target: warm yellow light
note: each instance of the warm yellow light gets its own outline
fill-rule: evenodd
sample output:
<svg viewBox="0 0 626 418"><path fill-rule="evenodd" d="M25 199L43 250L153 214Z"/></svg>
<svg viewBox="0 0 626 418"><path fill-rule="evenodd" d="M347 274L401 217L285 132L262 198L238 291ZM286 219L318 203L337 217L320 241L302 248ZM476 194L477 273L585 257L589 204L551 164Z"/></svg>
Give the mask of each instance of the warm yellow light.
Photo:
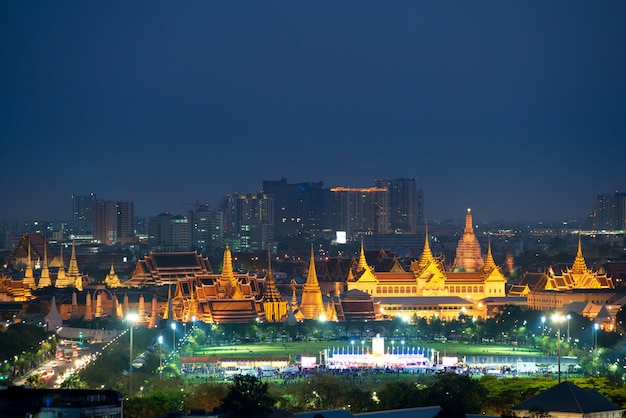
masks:
<svg viewBox="0 0 626 418"><path fill-rule="evenodd" d="M128 321L132 323L133 323L139 320L139 316L138 314L133 312L134 313L131 313L127 314L126 319Z"/></svg>

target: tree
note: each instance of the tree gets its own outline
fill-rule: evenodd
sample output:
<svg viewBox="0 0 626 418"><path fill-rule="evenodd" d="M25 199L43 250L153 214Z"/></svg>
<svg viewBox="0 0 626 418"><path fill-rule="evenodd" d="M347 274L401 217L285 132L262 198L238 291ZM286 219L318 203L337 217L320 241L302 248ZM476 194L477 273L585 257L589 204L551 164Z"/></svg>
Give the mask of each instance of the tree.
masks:
<svg viewBox="0 0 626 418"><path fill-rule="evenodd" d="M77 375L75 374L74 374L64 380L60 387L60 388L65 389L87 389L89 388L88 384Z"/></svg>
<svg viewBox="0 0 626 418"><path fill-rule="evenodd" d="M229 414L232 418L261 418L265 417L270 413L275 401L269 394L267 383L264 383L256 377L245 375L236 375L234 381L225 397L221 400L222 406Z"/></svg>
<svg viewBox="0 0 626 418"><path fill-rule="evenodd" d="M473 380L470 376L460 375L453 373L445 373L439 375L427 391L426 398L427 405L439 405L445 410L444 414L448 416L457 416L470 413L475 414L481 412L482 406L487 393L485 387L477 380Z"/></svg>
<svg viewBox="0 0 626 418"><path fill-rule="evenodd" d="M386 384L377 394L380 401L379 405L382 410L400 409L421 406L423 406L424 396L414 383L410 383L402 381L394 381Z"/></svg>

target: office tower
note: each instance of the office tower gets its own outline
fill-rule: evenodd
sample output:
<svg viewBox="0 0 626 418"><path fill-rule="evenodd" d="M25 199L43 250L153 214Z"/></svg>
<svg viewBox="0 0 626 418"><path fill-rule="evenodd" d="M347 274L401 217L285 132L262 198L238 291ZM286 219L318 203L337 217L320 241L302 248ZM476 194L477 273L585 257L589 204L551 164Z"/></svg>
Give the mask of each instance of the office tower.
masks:
<svg viewBox="0 0 626 418"><path fill-rule="evenodd" d="M125 201L118 201L117 204L117 232L118 240L130 238L135 236L134 219L134 207L133 202Z"/></svg>
<svg viewBox="0 0 626 418"><path fill-rule="evenodd" d="M362 234L386 234L390 232L387 207L388 197L388 189L384 187L356 188L339 187L327 189L325 210L326 214L325 221L326 228L336 231L345 231L349 237Z"/></svg>
<svg viewBox="0 0 626 418"><path fill-rule="evenodd" d="M163 251L187 251L190 247L189 221L186 217L179 215L174 215L167 213L163 213L155 217L150 218L148 225L148 242L152 250Z"/></svg>
<svg viewBox="0 0 626 418"><path fill-rule="evenodd" d="M223 212L212 209L207 206L199 206L194 210L188 212L190 235L190 243L192 248L202 252L211 247L212 243L220 241L223 236Z"/></svg>
<svg viewBox="0 0 626 418"><path fill-rule="evenodd" d="M117 208L117 202L109 200L96 200L93 204L93 236L96 241L106 245L111 245L117 242L118 227L117 222L118 213Z"/></svg>
<svg viewBox="0 0 626 418"><path fill-rule="evenodd" d="M389 190L388 195L388 202L387 206L390 226L391 231L397 233L415 233L417 229L418 213L418 192L415 178L397 178L389 180L377 180L375 186L381 188L386 188Z"/></svg>
<svg viewBox="0 0 626 418"><path fill-rule="evenodd" d="M621 193L617 191L611 194L606 194L598 195L594 209L589 218L590 228L596 230L609 230L613 231L626 229L626 193Z"/></svg>
<svg viewBox="0 0 626 418"><path fill-rule="evenodd" d="M278 237L284 237L294 235L303 231L310 232L316 232L322 229L324 206L324 195L323 182L306 182L289 184L285 178L278 181L267 180L263 181L263 193L272 195L274 203L274 215L273 219L274 235Z"/></svg>
<svg viewBox="0 0 626 418"><path fill-rule="evenodd" d="M234 249L238 251L267 249L268 242L274 239L274 203L273 196L262 193L257 194L236 194L227 196L222 203L225 220L225 230L230 237L237 238L239 242Z"/></svg>
<svg viewBox="0 0 626 418"><path fill-rule="evenodd" d="M93 192L88 195L72 195L72 219L74 223L75 232L82 234L93 230L93 205L96 199L96 196Z"/></svg>
<svg viewBox="0 0 626 418"><path fill-rule="evenodd" d="M126 242L135 237L134 228L134 207L133 202L123 201L118 202L110 200L96 200L93 204L93 235L95 240L106 245L111 245L120 242Z"/></svg>

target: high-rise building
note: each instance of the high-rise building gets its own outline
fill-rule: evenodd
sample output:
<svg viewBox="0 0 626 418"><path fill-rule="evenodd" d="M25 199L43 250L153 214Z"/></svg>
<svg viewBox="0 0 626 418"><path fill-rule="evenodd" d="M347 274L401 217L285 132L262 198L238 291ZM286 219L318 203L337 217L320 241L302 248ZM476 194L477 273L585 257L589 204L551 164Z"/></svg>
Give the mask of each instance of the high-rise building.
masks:
<svg viewBox="0 0 626 418"><path fill-rule="evenodd" d="M626 193L621 193L617 191L615 193L598 195L595 206L589 218L589 228L596 230L609 230L614 231L626 229Z"/></svg>
<svg viewBox="0 0 626 418"><path fill-rule="evenodd" d="M93 206L97 196L93 193L86 195L72 195L72 219L74 224L75 232L82 234L93 230Z"/></svg>
<svg viewBox="0 0 626 418"><path fill-rule="evenodd" d="M167 213L163 213L149 219L148 226L148 243L153 250L164 251L186 251L190 249L189 219L181 215L174 215Z"/></svg>
<svg viewBox="0 0 626 418"><path fill-rule="evenodd" d="M211 247L211 243L217 243L223 238L223 212L201 205L194 210L188 212L190 236L190 243L192 248L202 252Z"/></svg>
<svg viewBox="0 0 626 418"><path fill-rule="evenodd" d="M133 202L126 201L98 200L93 201L93 235L95 240L106 245L111 245L121 241L127 241L135 236L134 229L134 207Z"/></svg>
<svg viewBox="0 0 626 418"><path fill-rule="evenodd" d="M348 236L352 236L364 234L386 234L390 232L387 204L389 190L385 187L355 188L343 187L327 188L325 228L337 231L346 231Z"/></svg>
<svg viewBox="0 0 626 418"><path fill-rule="evenodd" d="M272 195L274 203L274 213L273 217L274 235L278 237L291 236L303 231L312 232L320 231L322 228L324 208L324 195L323 182L317 182L287 183L287 179L283 178L279 181L263 180L263 193Z"/></svg>
<svg viewBox="0 0 626 418"><path fill-rule="evenodd" d="M418 215L418 192L415 178L398 178L390 180L377 180L375 186L388 189L388 202L387 206L391 232L402 233L414 233L417 231Z"/></svg>
<svg viewBox="0 0 626 418"><path fill-rule="evenodd" d="M117 222L117 202L109 200L96 200L93 204L93 235L95 240L106 245L111 245L117 242L118 225Z"/></svg>
<svg viewBox="0 0 626 418"><path fill-rule="evenodd" d="M118 240L124 239L131 238L135 236L134 220L134 207L133 202L127 201L118 201L117 204L117 220Z"/></svg>
<svg viewBox="0 0 626 418"><path fill-rule="evenodd" d="M273 196L265 193L253 194L237 194L228 196L222 203L225 220L226 229L229 237L236 238L238 242L235 246L235 251L256 250L267 249L268 243L274 238L274 203Z"/></svg>

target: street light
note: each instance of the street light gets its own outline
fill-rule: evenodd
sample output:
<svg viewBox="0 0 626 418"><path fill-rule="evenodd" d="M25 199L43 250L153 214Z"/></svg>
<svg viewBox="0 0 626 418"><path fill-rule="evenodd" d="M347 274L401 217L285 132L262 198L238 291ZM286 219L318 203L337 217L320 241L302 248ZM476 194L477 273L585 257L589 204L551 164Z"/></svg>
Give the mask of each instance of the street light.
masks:
<svg viewBox="0 0 626 418"><path fill-rule="evenodd" d="M598 341L598 336L599 324L595 323L594 324L593 328L594 330L594 357L598 356L597 355Z"/></svg>
<svg viewBox="0 0 626 418"><path fill-rule="evenodd" d="M139 318L138 313L129 313L126 318L130 323L130 331L129 366L129 398L131 398L133 394L133 328L134 324Z"/></svg>
<svg viewBox="0 0 626 418"><path fill-rule="evenodd" d="M552 321L557 323L557 344L558 366L558 383L562 382L561 381L561 347L560 340L561 342L560 326L561 322L567 318L560 314L554 314L552 318Z"/></svg>
<svg viewBox="0 0 626 418"><path fill-rule="evenodd" d="M162 353L163 337L164 336L160 335L158 337L159 348L160 346L159 355L159 377L162 377Z"/></svg>
<svg viewBox="0 0 626 418"><path fill-rule="evenodd" d="M542 327L542 336L544 335L545 331L545 327L546 317L544 316L541 317Z"/></svg>
<svg viewBox="0 0 626 418"><path fill-rule="evenodd" d="M570 342L570 323L571 315L569 314L568 313L566 317L567 319L567 340L569 344Z"/></svg>
<svg viewBox="0 0 626 418"><path fill-rule="evenodd" d="M172 322L171 324L172 332L172 342L173 340L172 349L172 353L176 352L175 351L175 337L176 327L176 323Z"/></svg>

